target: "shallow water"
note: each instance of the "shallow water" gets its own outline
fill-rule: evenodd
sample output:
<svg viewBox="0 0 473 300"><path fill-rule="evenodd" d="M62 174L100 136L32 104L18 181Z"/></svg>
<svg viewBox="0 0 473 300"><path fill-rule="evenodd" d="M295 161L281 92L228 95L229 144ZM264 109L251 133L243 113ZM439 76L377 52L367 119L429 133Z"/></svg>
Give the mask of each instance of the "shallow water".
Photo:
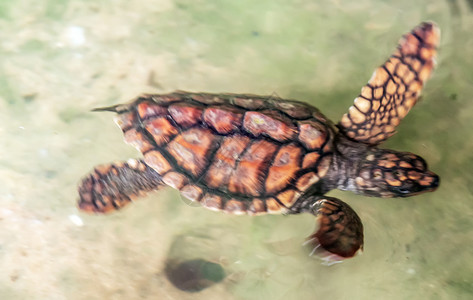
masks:
<svg viewBox="0 0 473 300"><path fill-rule="evenodd" d="M0 299L392 299L470 299L473 294L473 239L472 176L473 62L473 22L471 1L355 1L248 1L178 1L166 0L142 1L63 1L1 0L0 8L0 228ZM425 158L433 170L441 176L441 186L437 192L406 199L375 199L334 191L329 194L347 201L359 214L365 225L365 250L363 255L329 267L308 256L300 246L304 238L313 231L314 221L312 216L230 216L190 206L174 191L160 191L111 216L90 216L79 213L75 205L77 182L96 164L140 156L137 152L122 142L122 135L107 113L90 113L91 108L126 102L142 92L162 93L178 89L197 91L269 94L311 102L335 121L344 113L374 70L392 51L399 37L424 20L435 20L443 31L437 70L423 92L423 99L401 124L398 134L385 143L385 147L417 153ZM223 281L197 293L190 294L174 288L164 276L165 261L176 254L173 245L185 237L182 255L190 259L197 257L222 264L227 276Z"/></svg>

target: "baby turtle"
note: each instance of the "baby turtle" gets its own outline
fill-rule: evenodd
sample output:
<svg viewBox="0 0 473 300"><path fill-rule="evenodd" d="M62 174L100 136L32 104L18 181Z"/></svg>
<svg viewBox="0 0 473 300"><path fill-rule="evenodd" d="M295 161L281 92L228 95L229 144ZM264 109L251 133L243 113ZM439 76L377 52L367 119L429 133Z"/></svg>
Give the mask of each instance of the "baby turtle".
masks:
<svg viewBox="0 0 473 300"><path fill-rule="evenodd" d="M439 186L439 177L428 169L425 161L415 154L378 148L378 145L394 134L397 126L415 104L423 86L433 70L440 33L435 24L426 21L402 37L396 50L383 66L376 69L368 83L336 126L314 107L300 102L246 94L215 94L178 91L162 95L144 94L127 104L97 109L117 113L116 121L123 131L126 141L144 154L143 159L114 163L96 167L79 185L79 208L88 212L105 213L122 208L138 196L165 186L180 190L183 196L208 208L234 214L295 214L307 212L316 216L318 228L306 241L316 251L332 261L354 256L363 247L363 227L359 217L350 206L335 198L324 195L332 189L346 190L367 196L386 197L406 197L434 190Z"/></svg>

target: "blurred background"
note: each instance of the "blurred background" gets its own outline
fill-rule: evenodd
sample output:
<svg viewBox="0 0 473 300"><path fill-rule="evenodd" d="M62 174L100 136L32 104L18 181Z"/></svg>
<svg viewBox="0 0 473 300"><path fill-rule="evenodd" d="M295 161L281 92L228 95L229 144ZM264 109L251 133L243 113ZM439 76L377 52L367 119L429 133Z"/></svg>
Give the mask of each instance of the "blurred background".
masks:
<svg viewBox="0 0 473 300"><path fill-rule="evenodd" d="M0 0L0 299L335 299L471 299L473 292L473 195L473 141L471 132L473 116L473 21L471 0L397 1L232 0L212 1L157 0L149 1L106 0L98 1L75 0ZM376 199L335 191L329 194L347 202L358 212L365 225L365 250L363 255L332 266L326 266L302 249L302 241L314 230L315 222L311 215L250 217L225 215L192 206L171 189L152 194L119 212L108 216L88 216L77 211L77 182L97 164L141 156L122 141L122 133L113 123L111 113L90 113L92 108L127 102L143 92L164 93L179 89L199 92L228 92L272 95L304 101L316 106L335 122L344 114L373 72L390 54L401 36L426 19L435 21L443 31L437 69L423 92L423 98L400 125L399 132L384 147L413 152L425 158L432 170L441 176L441 186L436 192L405 199ZM182 261L202 265L199 259L206 260L205 270L217 270L218 280L205 281L201 290L190 293L169 280L169 270L182 270Z"/></svg>

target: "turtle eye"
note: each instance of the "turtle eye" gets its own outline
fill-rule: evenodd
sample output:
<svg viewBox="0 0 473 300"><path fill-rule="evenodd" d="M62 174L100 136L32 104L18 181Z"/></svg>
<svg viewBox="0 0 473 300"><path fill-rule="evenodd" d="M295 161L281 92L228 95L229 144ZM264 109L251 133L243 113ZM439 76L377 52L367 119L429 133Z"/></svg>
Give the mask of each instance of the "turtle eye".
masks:
<svg viewBox="0 0 473 300"><path fill-rule="evenodd" d="M403 187L402 187L398 188L396 188L396 191L401 194L408 194L412 192L407 188Z"/></svg>
<svg viewBox="0 0 473 300"><path fill-rule="evenodd" d="M378 179L382 179L382 175L383 175L381 170L377 169L378 170L374 170L373 173L373 179L380 180Z"/></svg>
<svg viewBox="0 0 473 300"><path fill-rule="evenodd" d="M399 177L403 174L402 173L400 170L394 170L393 173L394 176Z"/></svg>

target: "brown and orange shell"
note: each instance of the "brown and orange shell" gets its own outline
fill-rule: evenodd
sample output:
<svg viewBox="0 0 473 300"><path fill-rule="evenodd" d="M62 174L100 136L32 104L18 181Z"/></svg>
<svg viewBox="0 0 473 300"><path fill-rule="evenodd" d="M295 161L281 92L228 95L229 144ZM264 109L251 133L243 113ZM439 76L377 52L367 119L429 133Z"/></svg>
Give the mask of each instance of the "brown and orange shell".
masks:
<svg viewBox="0 0 473 300"><path fill-rule="evenodd" d="M314 107L301 102L253 95L191 93L178 91L173 93L161 95L143 95L129 104L121 105L106 109L118 112L116 122L124 132L125 140L143 153L145 163L154 169L161 176L164 183L181 191L183 195L192 201L200 202L204 207L236 214L284 213L289 210L305 191L325 176L331 161L335 130L333 124Z"/></svg>

